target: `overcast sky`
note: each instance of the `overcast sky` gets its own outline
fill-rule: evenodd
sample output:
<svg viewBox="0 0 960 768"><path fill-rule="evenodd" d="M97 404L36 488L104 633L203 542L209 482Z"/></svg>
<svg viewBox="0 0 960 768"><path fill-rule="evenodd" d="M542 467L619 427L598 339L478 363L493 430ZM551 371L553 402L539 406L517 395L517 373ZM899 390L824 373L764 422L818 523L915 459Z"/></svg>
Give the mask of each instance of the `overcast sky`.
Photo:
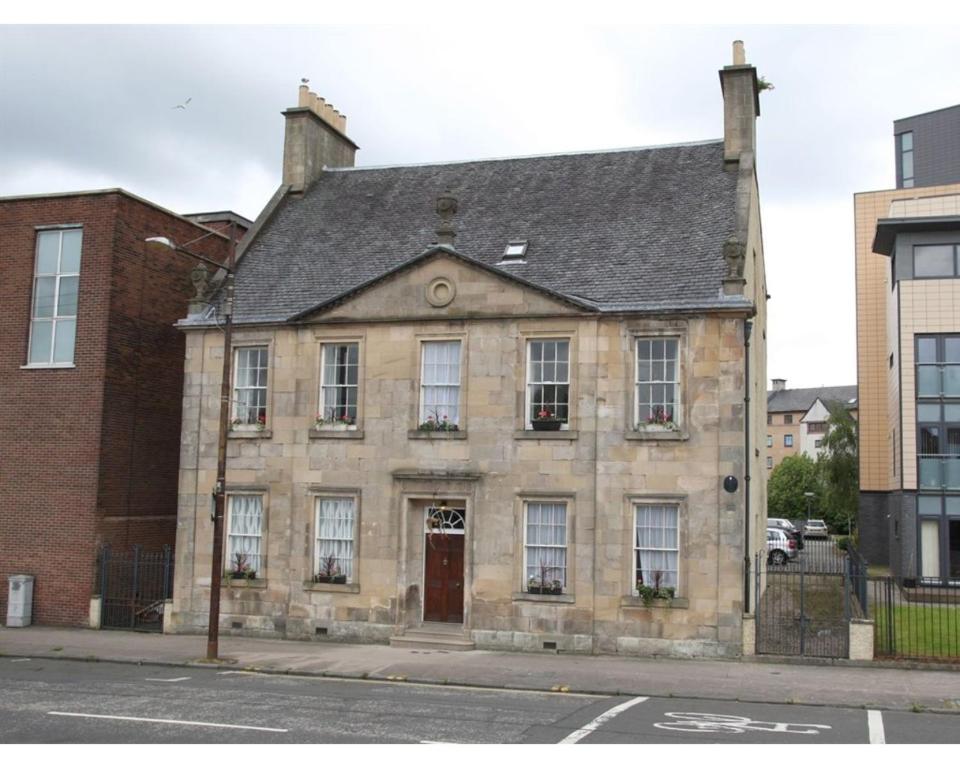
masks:
<svg viewBox="0 0 960 768"><path fill-rule="evenodd" d="M748 59L776 88L761 95L758 160L769 293L768 376L787 378L789 388L856 383L855 304L852 193L894 187L893 119L959 103L958 27L566 27L513 29L462 25L439 28L423 26L274 27L150 26L122 27L2 26L0 34L0 196L120 187L180 213L231 209L253 220L280 183L284 108L295 105L300 77L347 116L347 133L359 144L358 165L397 164L639 146L717 138L722 135L722 102L717 70L730 62L730 41L743 38ZM186 109L171 109L191 98Z"/></svg>

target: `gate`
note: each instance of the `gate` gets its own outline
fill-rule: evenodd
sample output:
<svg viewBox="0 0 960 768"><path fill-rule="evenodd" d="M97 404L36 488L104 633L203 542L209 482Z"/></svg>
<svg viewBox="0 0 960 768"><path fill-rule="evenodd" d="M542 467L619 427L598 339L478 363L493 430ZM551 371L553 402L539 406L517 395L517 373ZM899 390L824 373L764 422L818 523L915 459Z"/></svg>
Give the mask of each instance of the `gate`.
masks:
<svg viewBox="0 0 960 768"><path fill-rule="evenodd" d="M113 552L109 546L102 547L98 559L99 592L101 597L101 628L162 632L165 601L172 596L172 551L168 545L158 552L144 552L139 545L134 545L129 552Z"/></svg>
<svg viewBox="0 0 960 768"><path fill-rule="evenodd" d="M756 650L757 654L792 655L812 657L845 658L849 656L849 620L862 615L860 593L863 588L863 579L860 575L861 565L856 555L850 555L838 549L832 541L809 540L795 560L779 565L767 562L767 553L757 553L755 560L755 594L759 596L756 607Z"/></svg>

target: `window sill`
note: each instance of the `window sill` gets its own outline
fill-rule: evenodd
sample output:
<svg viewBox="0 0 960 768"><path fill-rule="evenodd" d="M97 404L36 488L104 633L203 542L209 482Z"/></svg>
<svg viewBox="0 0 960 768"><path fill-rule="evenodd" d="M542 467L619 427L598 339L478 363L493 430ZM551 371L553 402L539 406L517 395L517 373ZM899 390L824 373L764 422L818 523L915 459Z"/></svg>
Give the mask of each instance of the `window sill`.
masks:
<svg viewBox="0 0 960 768"><path fill-rule="evenodd" d="M268 429L262 430L230 430L228 433L228 439L272 439L272 430Z"/></svg>
<svg viewBox="0 0 960 768"><path fill-rule="evenodd" d="M684 609L689 608L689 598L676 597L671 599L656 599L646 605L641 598L637 596L621 597L621 608L652 608L675 609Z"/></svg>
<svg viewBox="0 0 960 768"><path fill-rule="evenodd" d="M512 594L512 600L516 602L535 602L550 603L571 604L575 603L575 595L566 593L558 595L542 594L523 592L517 592Z"/></svg>
<svg viewBox="0 0 960 768"><path fill-rule="evenodd" d="M32 364L20 365L20 370L32 370L55 369L72 369L77 366L73 363L36 363Z"/></svg>
<svg viewBox="0 0 960 768"><path fill-rule="evenodd" d="M264 588L267 586L267 579L234 579L226 577L221 581L222 587L233 588L249 588L253 589Z"/></svg>
<svg viewBox="0 0 960 768"><path fill-rule="evenodd" d="M364 431L359 429L351 430L323 429L311 428L308 433L308 438L312 440L321 439L364 439Z"/></svg>
<svg viewBox="0 0 960 768"><path fill-rule="evenodd" d="M523 440L565 440L570 441L578 439L579 432L575 430L539 431L530 429L528 430L518 430L514 432L514 439Z"/></svg>
<svg viewBox="0 0 960 768"><path fill-rule="evenodd" d="M449 431L438 431L416 430L408 430L408 439L417 440L467 440L467 433L465 430Z"/></svg>
<svg viewBox="0 0 960 768"><path fill-rule="evenodd" d="M684 431L664 430L627 430L624 435L625 440L640 441L685 441L689 439L689 433Z"/></svg>
<svg viewBox="0 0 960 768"><path fill-rule="evenodd" d="M353 593L361 593L360 585L356 583L339 584L308 581L303 581L303 587L305 591L316 592Z"/></svg>

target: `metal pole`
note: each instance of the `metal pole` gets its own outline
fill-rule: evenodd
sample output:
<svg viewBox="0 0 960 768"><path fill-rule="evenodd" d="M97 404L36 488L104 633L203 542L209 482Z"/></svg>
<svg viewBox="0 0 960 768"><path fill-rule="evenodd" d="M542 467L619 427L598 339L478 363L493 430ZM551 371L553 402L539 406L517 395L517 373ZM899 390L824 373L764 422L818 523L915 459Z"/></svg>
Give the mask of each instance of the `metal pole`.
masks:
<svg viewBox="0 0 960 768"><path fill-rule="evenodd" d="M218 658L218 642L221 580L223 568L223 533L226 493L225 479L227 438L230 413L230 400L232 357L232 325L234 290L234 271L235 249L234 225L232 221L229 232L230 248L225 282L223 364L220 402L217 477L215 492L215 506L211 574L211 588L208 626L207 659L214 660Z"/></svg>

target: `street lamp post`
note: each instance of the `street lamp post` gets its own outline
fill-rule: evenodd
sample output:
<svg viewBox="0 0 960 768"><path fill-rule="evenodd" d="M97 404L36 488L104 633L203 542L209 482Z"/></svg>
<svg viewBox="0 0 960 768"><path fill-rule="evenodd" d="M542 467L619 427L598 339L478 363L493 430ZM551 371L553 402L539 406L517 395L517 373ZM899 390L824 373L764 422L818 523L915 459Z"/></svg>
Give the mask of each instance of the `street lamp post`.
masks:
<svg viewBox="0 0 960 768"><path fill-rule="evenodd" d="M149 237L145 242L157 244L226 271L224 283L225 293L223 306L224 324L224 345L219 420L217 477L214 493L215 500L209 614L206 659L215 661L218 657L220 595L223 566L223 531L225 511L225 500L226 450L230 411L230 395L232 356L232 320L233 312L236 240L234 234L234 225L231 221L229 232L230 247L227 264L222 264L214 260L187 250L166 237Z"/></svg>
<svg viewBox="0 0 960 768"><path fill-rule="evenodd" d="M815 495L812 491L808 491L803 493L807 501L807 522L809 522L811 518L811 511L812 501Z"/></svg>

